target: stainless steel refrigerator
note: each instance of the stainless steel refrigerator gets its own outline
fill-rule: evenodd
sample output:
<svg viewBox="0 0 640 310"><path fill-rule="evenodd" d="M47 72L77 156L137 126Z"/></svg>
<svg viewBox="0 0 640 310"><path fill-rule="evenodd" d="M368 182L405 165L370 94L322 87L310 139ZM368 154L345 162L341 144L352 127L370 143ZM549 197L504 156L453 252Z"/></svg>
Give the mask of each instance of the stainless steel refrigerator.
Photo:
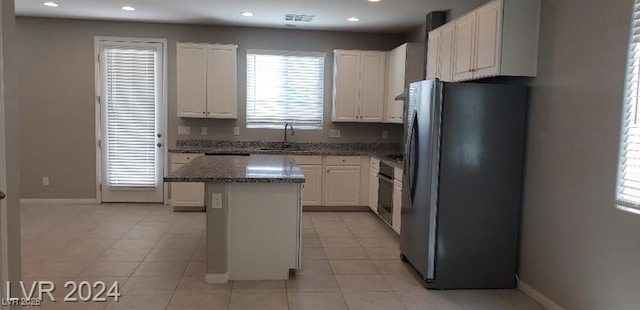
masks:
<svg viewBox="0 0 640 310"><path fill-rule="evenodd" d="M410 84L405 105L405 165L403 173L403 191L401 215L401 251L403 260L408 261L420 274L429 289L470 289L515 288L518 252L528 92L525 86L463 83L445 83L434 79Z"/></svg>

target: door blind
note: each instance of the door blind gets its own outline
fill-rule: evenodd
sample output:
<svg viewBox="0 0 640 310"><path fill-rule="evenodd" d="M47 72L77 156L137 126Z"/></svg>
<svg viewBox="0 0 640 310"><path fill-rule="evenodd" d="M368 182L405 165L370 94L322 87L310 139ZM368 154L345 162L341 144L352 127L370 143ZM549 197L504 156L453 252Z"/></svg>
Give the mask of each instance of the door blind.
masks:
<svg viewBox="0 0 640 310"><path fill-rule="evenodd" d="M107 114L105 120L107 156L107 165L106 169L108 185L112 187L155 187L156 183L156 120L157 54L155 50L149 49L125 48L106 48L106 94Z"/></svg>
<svg viewBox="0 0 640 310"><path fill-rule="evenodd" d="M317 53L305 53L288 54L248 52L247 57L247 128L283 128L286 123L292 123L296 129L322 129L323 121L324 91L324 56Z"/></svg>

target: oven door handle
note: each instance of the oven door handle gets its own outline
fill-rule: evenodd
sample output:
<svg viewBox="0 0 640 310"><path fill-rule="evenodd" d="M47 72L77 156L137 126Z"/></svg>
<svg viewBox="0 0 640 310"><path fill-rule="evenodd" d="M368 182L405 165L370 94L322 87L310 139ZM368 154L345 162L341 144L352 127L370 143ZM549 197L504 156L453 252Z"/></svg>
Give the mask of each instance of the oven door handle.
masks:
<svg viewBox="0 0 640 310"><path fill-rule="evenodd" d="M394 180L384 175L379 173L378 176L379 179L385 181L389 183L394 183Z"/></svg>

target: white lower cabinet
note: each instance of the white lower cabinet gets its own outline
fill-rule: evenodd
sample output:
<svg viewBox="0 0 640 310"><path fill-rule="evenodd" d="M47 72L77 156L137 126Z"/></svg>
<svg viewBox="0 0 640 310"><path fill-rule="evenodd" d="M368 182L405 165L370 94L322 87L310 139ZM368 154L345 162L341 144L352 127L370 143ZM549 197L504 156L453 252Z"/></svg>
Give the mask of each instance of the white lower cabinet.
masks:
<svg viewBox="0 0 640 310"><path fill-rule="evenodd" d="M320 206L323 204L322 199L322 165L299 165L299 167L305 177L305 182L303 186L302 201L303 206Z"/></svg>
<svg viewBox="0 0 640 310"><path fill-rule="evenodd" d="M374 213L378 213L377 207L378 201L378 188L379 182L378 178L379 168L379 160L372 158L371 159L370 171L369 182L369 207Z"/></svg>
<svg viewBox="0 0 640 310"><path fill-rule="evenodd" d="M360 166L326 166L325 183L325 205L330 206L355 206L360 204Z"/></svg>
<svg viewBox="0 0 640 310"><path fill-rule="evenodd" d="M204 192L204 183L171 183L171 200L174 211L205 211ZM195 158L205 154L171 154L171 170L172 172L178 169Z"/></svg>
<svg viewBox="0 0 640 310"><path fill-rule="evenodd" d="M326 206L355 206L360 205L361 169L359 156L326 156L325 158L324 201Z"/></svg>
<svg viewBox="0 0 640 310"><path fill-rule="evenodd" d="M394 180L393 202L392 217L392 227L396 232L400 233L401 223L401 217L402 195L402 183L398 180Z"/></svg>
<svg viewBox="0 0 640 310"><path fill-rule="evenodd" d="M392 220L392 227L396 232L400 233L401 223L402 194L402 185L403 169L395 167L394 170L394 186L393 197Z"/></svg>

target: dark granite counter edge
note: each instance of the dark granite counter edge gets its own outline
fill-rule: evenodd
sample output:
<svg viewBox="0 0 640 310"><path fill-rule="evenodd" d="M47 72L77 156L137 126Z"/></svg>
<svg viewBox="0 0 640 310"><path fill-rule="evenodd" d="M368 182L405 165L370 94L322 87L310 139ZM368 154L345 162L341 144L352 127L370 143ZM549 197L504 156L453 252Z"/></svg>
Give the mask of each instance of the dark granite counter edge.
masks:
<svg viewBox="0 0 640 310"><path fill-rule="evenodd" d="M215 149L193 148L172 148L168 150L171 153L202 153L225 154L252 154L275 155L288 155L292 156L301 155L324 155L347 156L369 156L380 153L380 151L372 150L272 150L250 149ZM385 151L382 153L386 154L397 153L392 151Z"/></svg>
<svg viewBox="0 0 640 310"><path fill-rule="evenodd" d="M163 182L173 182L196 183L214 183L218 184L233 183L251 183L274 184L301 184L306 182L304 178L241 178L175 178L165 177Z"/></svg>

